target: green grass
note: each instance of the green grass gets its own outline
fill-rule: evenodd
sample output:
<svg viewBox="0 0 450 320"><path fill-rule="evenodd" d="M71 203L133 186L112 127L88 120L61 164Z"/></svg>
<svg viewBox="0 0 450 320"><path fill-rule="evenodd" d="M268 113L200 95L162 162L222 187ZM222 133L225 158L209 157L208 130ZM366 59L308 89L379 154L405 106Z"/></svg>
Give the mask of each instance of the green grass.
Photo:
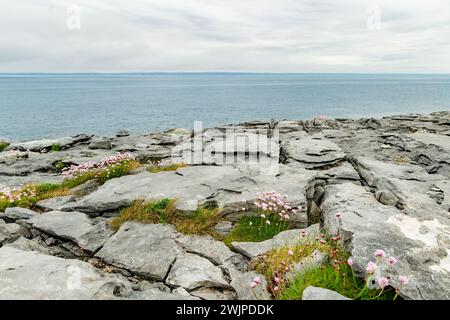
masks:
<svg viewBox="0 0 450 320"><path fill-rule="evenodd" d="M70 189L60 184L42 183L44 184L32 185L27 185L14 193L19 194L20 193L24 195L18 201L18 199L12 202L8 200L0 198L0 212L4 212L6 208L11 207L16 207L31 208L38 202L42 200L59 196L65 196L70 194Z"/></svg>
<svg viewBox="0 0 450 320"><path fill-rule="evenodd" d="M137 200L130 206L122 210L110 223L111 226L114 231L118 231L122 224L128 221L137 221L137 222L154 224L155 223L170 224L174 225L179 232L186 234L215 235L213 229L216 223L221 219L217 209L212 209L198 208L192 216L188 217L178 214L175 207L175 200L166 198L159 200L146 202L142 200Z"/></svg>
<svg viewBox="0 0 450 320"><path fill-rule="evenodd" d="M96 179L102 184L111 179L121 177L127 174L131 171L137 169L140 165L141 164L137 161L125 161L125 162L115 165L110 166L106 169L108 170L102 170L96 173Z"/></svg>
<svg viewBox="0 0 450 320"><path fill-rule="evenodd" d="M378 300L393 299L395 294L394 289L387 289L383 292L380 290L368 290L365 286L365 282L355 277L350 266L347 264L348 254L339 242L333 241L327 241L324 243L317 241L304 239L294 246L278 248L256 257L249 264L249 269L254 270L263 275L268 279L268 289L276 299L287 300L300 300L304 289L309 286L320 287L335 291L349 298L359 300L361 299L366 300L374 299ZM305 258L309 257L316 249L327 254L329 258L323 265L319 267L315 266L307 268L303 273L298 273L296 277L290 282L285 276L288 271L290 266L297 264ZM274 279L281 279L277 283ZM325 240L325 236L320 238Z"/></svg>
<svg viewBox="0 0 450 320"><path fill-rule="evenodd" d="M280 221L275 215L268 214L267 219L259 217L242 217L239 221L231 231L229 235L223 241L229 246L233 241L244 242L258 242L273 238L275 236L279 233L283 231L288 230L290 227L289 223ZM268 219L271 223L269 226L266 222Z"/></svg>
<svg viewBox="0 0 450 320"><path fill-rule="evenodd" d="M51 148L52 153L53 152L57 152L62 150L62 147L58 144L53 144Z"/></svg>
<svg viewBox="0 0 450 320"><path fill-rule="evenodd" d="M57 171L61 172L66 166L61 160L57 160L59 161L56 161L53 165Z"/></svg>
<svg viewBox="0 0 450 320"><path fill-rule="evenodd" d="M0 142L0 152L2 152L5 148L9 146L9 143L4 142Z"/></svg>
<svg viewBox="0 0 450 320"><path fill-rule="evenodd" d="M107 181L111 179L116 178L123 176L127 174L132 170L137 169L141 164L137 161L126 161L116 165L110 166L106 169L100 170L95 170L89 171L81 175L77 176L73 178L64 180L62 184L63 187L72 188L76 187L89 181L95 179L101 184L103 184Z"/></svg>
<svg viewBox="0 0 450 320"><path fill-rule="evenodd" d="M103 170L94 170L83 174L74 178L64 180L62 183L56 184L47 183L35 185L33 184L25 186L22 189L15 192L17 194L23 194L20 199L12 202L6 199L2 199L2 195L0 193L0 213L9 207L18 207L31 208L39 201L59 196L63 196L71 194L70 188L71 189L93 179L97 179L102 184L108 180L126 175L130 171L139 167L140 163L137 161L126 161L117 165L113 165Z"/></svg>
<svg viewBox="0 0 450 320"><path fill-rule="evenodd" d="M175 171L180 168L186 167L186 165L182 163L175 163L173 164L163 165L151 164L148 168L147 170L151 173L155 173L169 171Z"/></svg>
<svg viewBox="0 0 450 320"><path fill-rule="evenodd" d="M326 265L320 268L315 268L307 270L304 274L297 276L291 284L282 291L278 298L281 300L300 300L305 287L312 286L329 289L337 292L346 297L356 300L392 300L395 295L395 290L391 288L384 291L378 290L362 290L364 287L364 281L357 279L353 279L353 276L350 267L341 267L340 270L336 270L332 265Z"/></svg>

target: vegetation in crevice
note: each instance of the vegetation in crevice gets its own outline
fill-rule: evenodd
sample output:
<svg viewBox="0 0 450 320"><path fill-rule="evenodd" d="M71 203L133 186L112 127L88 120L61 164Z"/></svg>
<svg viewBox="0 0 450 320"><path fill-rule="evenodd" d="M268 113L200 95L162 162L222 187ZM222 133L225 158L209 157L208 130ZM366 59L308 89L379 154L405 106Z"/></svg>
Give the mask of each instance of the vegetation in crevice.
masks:
<svg viewBox="0 0 450 320"><path fill-rule="evenodd" d="M128 221L135 221L143 223L156 223L171 224L175 226L178 231L184 234L194 234L215 236L214 227L217 222L221 219L218 209L213 209L199 208L194 212L192 216L185 216L176 211L175 200L165 198L163 199L150 201L138 200L134 201L132 205L124 209L122 209L118 216L113 219L110 223L113 230L116 231L120 228L122 224Z"/></svg>

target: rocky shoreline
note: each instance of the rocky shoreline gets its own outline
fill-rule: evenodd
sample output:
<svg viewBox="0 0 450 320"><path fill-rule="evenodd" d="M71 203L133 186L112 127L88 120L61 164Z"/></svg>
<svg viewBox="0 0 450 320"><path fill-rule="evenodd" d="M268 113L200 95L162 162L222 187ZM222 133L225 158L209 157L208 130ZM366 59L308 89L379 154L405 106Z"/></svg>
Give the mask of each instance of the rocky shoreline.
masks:
<svg viewBox="0 0 450 320"><path fill-rule="evenodd" d="M270 299L274 296L267 289L267 279L250 267L255 259L274 249L294 245L303 237L315 239L323 232L339 240L351 256L357 277L367 277L366 265L379 247L399 260L390 275L390 286L399 287L398 275L407 275L410 283L399 294L404 299L450 299L450 110L428 114L388 116L380 119L329 119L322 117L307 121L250 122L198 131L175 129L164 132L135 135L122 130L114 138L82 135L57 139L10 143L0 153L0 185L9 188L31 184L64 182L63 168L97 161L124 151L132 155L142 166L102 184L93 179L71 189L68 194L42 200L26 208L9 207L0 213L0 299ZM175 199L178 214L190 217L201 206L218 208L221 219L214 229L226 235L241 218L259 213L254 204L258 193L272 190L286 196L291 206L290 229L262 242L233 242L229 245L208 235L183 234L170 224L146 224L133 221L125 222L116 233L110 227L109 222L134 201L167 198ZM303 293L303 299L337 299L336 293L311 287ZM174 170L148 172L148 164L183 163ZM249 286L256 277L262 281L256 288Z"/></svg>

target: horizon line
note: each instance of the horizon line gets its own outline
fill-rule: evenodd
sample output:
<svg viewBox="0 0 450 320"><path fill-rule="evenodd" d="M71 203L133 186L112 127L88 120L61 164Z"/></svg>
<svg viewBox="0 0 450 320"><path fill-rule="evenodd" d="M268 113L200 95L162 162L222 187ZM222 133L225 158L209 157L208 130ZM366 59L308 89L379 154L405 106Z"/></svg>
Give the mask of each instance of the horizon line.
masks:
<svg viewBox="0 0 450 320"><path fill-rule="evenodd" d="M244 71L148 71L116 72L112 71L92 72L65 72L0 72L0 75L123 75L168 74L228 74L257 75L259 74L264 75L268 74L281 75L309 75L313 74L320 75L341 75L345 74L360 75L450 75L450 72L277 72L263 71L259 72L249 71L248 72Z"/></svg>

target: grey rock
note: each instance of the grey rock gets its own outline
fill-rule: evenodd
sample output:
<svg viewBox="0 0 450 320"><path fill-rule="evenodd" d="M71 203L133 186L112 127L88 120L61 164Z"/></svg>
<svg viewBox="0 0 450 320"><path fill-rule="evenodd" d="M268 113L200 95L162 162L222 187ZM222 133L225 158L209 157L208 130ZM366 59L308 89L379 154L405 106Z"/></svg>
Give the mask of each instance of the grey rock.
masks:
<svg viewBox="0 0 450 320"><path fill-rule="evenodd" d="M2 220L0 220L0 244L1 244L6 241L7 242L11 242L15 240L20 237L24 233L23 229L24 228L19 225L15 223L6 223Z"/></svg>
<svg viewBox="0 0 450 320"><path fill-rule="evenodd" d="M234 273L232 276L232 280L231 285L235 291L239 300L271 300L270 294L267 290L267 281L264 276L253 271L250 272L240 273ZM261 279L261 283L253 289L250 285L255 277L259 277Z"/></svg>
<svg viewBox="0 0 450 320"><path fill-rule="evenodd" d="M198 297L204 300L234 300L236 299L236 295L234 291L230 290L222 290L214 288L208 288L202 287L204 288L200 288L190 291L190 295Z"/></svg>
<svg viewBox="0 0 450 320"><path fill-rule="evenodd" d="M51 254L51 250L40 244L36 241L30 240L26 238L22 237L20 237L15 241L4 246L7 247L11 247L25 251L34 251L39 252L45 254Z"/></svg>
<svg viewBox="0 0 450 320"><path fill-rule="evenodd" d="M352 300L334 291L328 289L310 286L308 286L308 287L304 289L302 296L302 300Z"/></svg>
<svg viewBox="0 0 450 320"><path fill-rule="evenodd" d="M233 249L237 251L250 258L253 258L259 255L277 248L294 246L300 243L309 239L313 239L319 235L319 227L317 223L305 229L305 235L303 238L301 230L297 229L290 230L284 231L280 233L272 239L260 242L232 242Z"/></svg>
<svg viewBox="0 0 450 320"><path fill-rule="evenodd" d="M272 190L289 196L289 201L293 207L303 207L306 202L303 192L294 192L305 186L314 173L304 169L298 170L281 165L280 174L264 174L260 172L244 171L232 166L196 166L179 169L175 172L167 172L153 173L145 172L134 175L126 176L108 181L96 191L76 202L66 205L62 210L67 211L79 211L97 214L107 211L112 211L131 204L136 199L148 199L171 198L176 199L176 206L181 212L191 213L197 209L200 204L213 203L219 207L223 215L232 215L236 214L245 215L251 214L255 209L250 207L248 211L242 211L243 204L241 200L246 199L251 206L260 190ZM307 221L306 212L300 211L291 218L292 223L300 227L306 226Z"/></svg>
<svg viewBox="0 0 450 320"><path fill-rule="evenodd" d="M68 147L78 142L82 141L87 138L83 136L76 136L74 137L65 137L57 139L47 139L32 141L16 143L12 143L8 148L12 150L12 149L17 150L24 150L36 152L40 152L44 150L50 150L53 145L58 145L62 147Z"/></svg>
<svg viewBox="0 0 450 320"><path fill-rule="evenodd" d="M67 204L75 201L75 197L71 195L67 196L60 196L43 200L42 200L35 204L37 208L44 211L50 211L59 210L65 206Z"/></svg>
<svg viewBox="0 0 450 320"><path fill-rule="evenodd" d="M163 281L177 257L181 256L182 251L178 246L173 238L178 234L172 226L159 224L142 224L134 222L127 222L121 226L117 233L110 237L103 247L95 256L114 266L125 269L137 274L159 281Z"/></svg>
<svg viewBox="0 0 450 320"><path fill-rule="evenodd" d="M199 298L194 297L190 295L181 295L177 293L166 292L156 288L152 288L154 289L150 289L143 291L133 292L129 299L138 300L199 300Z"/></svg>
<svg viewBox="0 0 450 320"><path fill-rule="evenodd" d="M224 220L217 223L214 228L215 232L222 236L227 236L230 232L233 227L233 222Z"/></svg>
<svg viewBox="0 0 450 320"><path fill-rule="evenodd" d="M171 269L166 281L169 285L176 286L180 286L188 290L192 290L201 287L209 287L228 288L230 287L223 274L221 269L213 264L208 260L197 255L187 253L177 258Z"/></svg>
<svg viewBox="0 0 450 320"><path fill-rule="evenodd" d="M395 256L399 261L394 268L384 271L386 276L390 276L393 288L398 286L398 276L403 275L410 278L410 283L402 288L401 295L408 299L443 299L450 298L450 280L446 275L449 271L448 259L450 250L450 234L448 230L448 217L442 217L438 211L434 212L428 211L426 217L406 215L395 207L385 206L379 203L372 194L360 186L350 183L326 186L325 200L322 204L322 214L325 230L332 236L339 234L353 258L355 272L361 276L365 276L365 267L368 261L374 260L374 253L376 249L384 249L388 256ZM335 215L339 213L339 218Z"/></svg>
<svg viewBox="0 0 450 320"><path fill-rule="evenodd" d="M131 285L128 281L117 275L109 274L99 271L86 262L55 257L44 254L34 251L25 251L10 247L2 247L0 250L0 299L10 299L51 300L55 299L59 300L74 299L78 300L83 299L111 299L116 297L116 292L123 292L123 288L127 288L131 289ZM107 292L104 287L108 288Z"/></svg>
<svg viewBox="0 0 450 320"><path fill-rule="evenodd" d="M89 149L110 149L112 148L112 144L110 139L109 138L105 138L97 137L92 139L89 145Z"/></svg>
<svg viewBox="0 0 450 320"><path fill-rule="evenodd" d="M305 168L310 169L327 167L335 164L345 159L346 155L339 146L330 141L318 136L309 136L304 133L293 137L292 137L285 143L283 147L289 158L302 164Z"/></svg>
<svg viewBox="0 0 450 320"><path fill-rule="evenodd" d="M99 249L112 234L112 230L108 229L104 222L102 222L95 224L83 213L79 212L72 212L52 211L50 212L46 212L38 216L32 218L28 221L32 226L49 234L62 238L70 240L78 244L81 248L90 252L94 252Z"/></svg>
<svg viewBox="0 0 450 320"><path fill-rule="evenodd" d="M125 137L130 135L129 131L124 129L121 130L120 130L116 133L116 137Z"/></svg>
<svg viewBox="0 0 450 320"><path fill-rule="evenodd" d="M31 210L24 208L17 207L14 207L10 208L6 208L5 213L0 215L0 219L2 219L8 222L19 220L25 220L37 215L37 213Z"/></svg>
<svg viewBox="0 0 450 320"><path fill-rule="evenodd" d="M185 251L197 254L208 259L209 260L218 265L222 264L233 256L235 255L223 242L215 240L211 237L207 236L189 235L179 235L175 240Z"/></svg>
<svg viewBox="0 0 450 320"><path fill-rule="evenodd" d="M290 271L286 273L285 278L288 282L292 281L298 276L312 269L318 268L328 261L328 254L316 249L310 256L304 258L298 263L292 266Z"/></svg>
<svg viewBox="0 0 450 320"><path fill-rule="evenodd" d="M72 193L76 195L84 196L96 190L100 185L100 183L95 179L91 180L90 180L76 187L71 189Z"/></svg>

